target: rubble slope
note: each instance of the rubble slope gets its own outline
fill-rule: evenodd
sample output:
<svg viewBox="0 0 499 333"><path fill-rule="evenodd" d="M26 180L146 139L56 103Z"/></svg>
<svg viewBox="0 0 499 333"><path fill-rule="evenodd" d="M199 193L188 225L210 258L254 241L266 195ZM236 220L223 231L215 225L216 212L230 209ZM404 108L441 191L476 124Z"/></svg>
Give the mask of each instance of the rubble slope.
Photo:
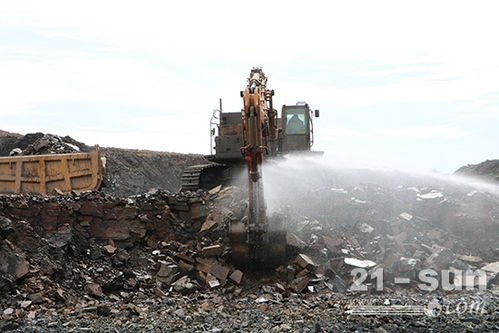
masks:
<svg viewBox="0 0 499 333"><path fill-rule="evenodd" d="M22 135L1 130L0 131L0 156L8 156L9 152L13 149L16 148L16 143L18 139L22 137Z"/></svg>
<svg viewBox="0 0 499 333"><path fill-rule="evenodd" d="M462 167L458 169L455 173L457 175L476 177L482 178L494 181L499 182L499 160L487 160L477 164L470 164Z"/></svg>
<svg viewBox="0 0 499 333"><path fill-rule="evenodd" d="M185 154L144 150L112 148L101 148L102 154L107 160L107 170L104 181L103 191L118 196L126 196L144 193L157 188L173 191L179 190L181 185L180 180L183 171L187 166L207 163L201 154ZM55 135L40 133L31 133L23 136L5 132L5 136L0 136L0 156L8 156L13 149L18 148L23 155L33 155L78 152L88 152L93 148L68 136L62 137Z"/></svg>
<svg viewBox="0 0 499 333"><path fill-rule="evenodd" d="M53 197L21 195L0 196L0 314L13 327L48 325L55 327L95 327L95 319L106 327L123 327L129 332L159 328L186 331L262 331L266 329L276 331L339 331L356 327L371 328L381 326L391 331L404 331L414 327L440 330L453 324L449 331L468 329L490 331L496 329L498 296L489 291L466 291L423 293L418 290L418 271L426 268L474 270L487 266L489 288L497 290L499 255L496 239L499 225L499 202L494 194L449 184L436 187L400 185L394 186L366 183L340 187L318 187L311 193L303 192L302 204L283 205L272 214L271 221L284 221L288 231L288 261L274 270L256 272L231 265L225 231L230 223L245 218L247 206L246 191L238 187L220 188L207 192L173 193L162 191L120 199L97 191ZM346 313L359 305L398 306L425 306L434 299L457 303L478 297L488 305L483 314L467 315L463 319L452 317L433 320L427 316L406 318L377 316L373 318L351 317ZM367 266L384 268L384 291L373 291L373 278L365 282L372 287L365 292L353 292L352 268ZM410 279L408 285L395 285L394 276ZM151 318L159 322L151 328Z"/></svg>
<svg viewBox="0 0 499 333"><path fill-rule="evenodd" d="M180 181L183 171L187 166L207 163L201 154L187 154L141 150L113 148L102 148L102 153L107 158L105 184L103 191L119 196L128 196L143 193L155 189L164 189L172 191L178 191L182 185Z"/></svg>

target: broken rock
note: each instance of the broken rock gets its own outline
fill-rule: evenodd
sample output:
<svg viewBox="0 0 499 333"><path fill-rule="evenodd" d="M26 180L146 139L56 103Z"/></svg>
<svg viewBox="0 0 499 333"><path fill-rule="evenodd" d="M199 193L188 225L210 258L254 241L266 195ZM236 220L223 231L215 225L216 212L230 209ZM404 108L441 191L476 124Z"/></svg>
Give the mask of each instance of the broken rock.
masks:
<svg viewBox="0 0 499 333"><path fill-rule="evenodd" d="M401 257L399 261L399 271L402 272L408 272L415 269L418 265L420 262L420 260L412 258Z"/></svg>
<svg viewBox="0 0 499 333"><path fill-rule="evenodd" d="M260 304L269 302L269 299L268 298L264 296L262 296L258 297L256 300L255 298L255 302Z"/></svg>
<svg viewBox="0 0 499 333"><path fill-rule="evenodd" d="M374 231L374 228L368 224L366 223L362 223L359 228L360 231L364 233L370 233Z"/></svg>
<svg viewBox="0 0 499 333"><path fill-rule="evenodd" d="M243 277L243 273L239 270L236 270L228 277L237 284L240 284Z"/></svg>
<svg viewBox="0 0 499 333"><path fill-rule="evenodd" d="M174 277L178 272L179 271L179 267L177 265L163 261L159 261L160 266L156 276L160 278L164 278L161 281L164 279L170 279ZM163 281L165 282L171 282L171 280L167 281Z"/></svg>
<svg viewBox="0 0 499 333"><path fill-rule="evenodd" d="M100 298L106 297L105 296L99 284L91 283L86 285L86 288L85 288L89 295Z"/></svg>
<svg viewBox="0 0 499 333"><path fill-rule="evenodd" d="M466 262L471 263L478 263L482 262L482 258L476 256L466 255L462 255L457 258L459 259Z"/></svg>
<svg viewBox="0 0 499 333"><path fill-rule="evenodd" d="M431 268L438 269L444 269L448 267L454 261L455 257L454 253L450 250L446 248L442 248L438 247L440 248L435 248L433 253L427 258L425 263Z"/></svg>
<svg viewBox="0 0 499 333"><path fill-rule="evenodd" d="M309 278L305 276L305 277L298 278L292 281L291 285L294 290L299 293L303 291L307 286L310 281L310 278Z"/></svg>
<svg viewBox="0 0 499 333"><path fill-rule="evenodd" d="M344 263L351 266L361 268L370 268L376 266L376 263L370 260L361 260L354 258L344 258Z"/></svg>
<svg viewBox="0 0 499 333"><path fill-rule="evenodd" d="M3 313L5 315L12 315L14 313L14 309L12 308L8 308L4 310Z"/></svg>
<svg viewBox="0 0 499 333"><path fill-rule="evenodd" d="M17 252L15 247L9 242L5 240L5 243L0 246L0 274L7 274L17 279L21 278L29 273L29 265L28 261L24 257L24 256Z"/></svg>
<svg viewBox="0 0 499 333"><path fill-rule="evenodd" d="M200 232L203 232L209 230L218 223L215 220L211 219L211 216L208 216L206 220L203 224L201 228Z"/></svg>
<svg viewBox="0 0 499 333"><path fill-rule="evenodd" d="M217 261L215 261L212 263L211 270L211 274L221 280L224 281L226 280L230 270L228 267L224 266Z"/></svg>
<svg viewBox="0 0 499 333"><path fill-rule="evenodd" d="M176 309L178 310L174 311L174 314L179 317L181 318L185 317L186 313L185 314L185 310L181 309Z"/></svg>
<svg viewBox="0 0 499 333"><path fill-rule="evenodd" d="M196 287L197 286L193 283L191 281L187 276L183 276L172 284L174 288L175 291L181 292L183 293L193 291Z"/></svg>
<svg viewBox="0 0 499 333"><path fill-rule="evenodd" d="M208 246L203 248L202 251L203 255L206 256L210 257L213 256L219 256L223 253L223 249L221 245L211 245L213 246Z"/></svg>
<svg viewBox="0 0 499 333"><path fill-rule="evenodd" d="M411 221L413 217L411 214L407 213L401 213L399 216L403 219L407 221Z"/></svg>
<svg viewBox="0 0 499 333"><path fill-rule="evenodd" d="M315 264L313 260L311 258L304 254L300 254L296 257L295 261L300 267L305 268L311 266L315 266Z"/></svg>
<svg viewBox="0 0 499 333"><path fill-rule="evenodd" d="M0 216L0 239L5 239L13 230L12 225L12 221L6 217Z"/></svg>
<svg viewBox="0 0 499 333"><path fill-rule="evenodd" d="M346 292L347 288L348 288L346 282L339 276L337 274L333 280L333 291L337 292L342 293Z"/></svg>
<svg viewBox="0 0 499 333"><path fill-rule="evenodd" d="M25 308L29 307L32 303L33 302L29 300L24 300L26 301L22 301L20 304L20 307L24 309Z"/></svg>
<svg viewBox="0 0 499 333"><path fill-rule="evenodd" d="M491 273L498 274L499 272L499 262L492 262L494 263L490 263L482 267L481 269Z"/></svg>
<svg viewBox="0 0 499 333"><path fill-rule="evenodd" d="M442 198L445 196L440 192L433 190L431 192L424 194L420 195L419 193L418 196L417 194L418 198L426 200L432 200Z"/></svg>
<svg viewBox="0 0 499 333"><path fill-rule="evenodd" d="M107 253L112 254L114 254L116 250L117 249L113 246L111 245L107 245L103 247L105 248L103 249L105 249Z"/></svg>
<svg viewBox="0 0 499 333"><path fill-rule="evenodd" d="M287 233L286 236L286 241L288 246L293 247L298 249L302 249L306 247L306 243L299 238L299 237L292 233Z"/></svg>
<svg viewBox="0 0 499 333"><path fill-rule="evenodd" d="M166 293L162 290L159 288L154 288L154 290L153 291L155 296L160 297L165 297L166 295Z"/></svg>
<svg viewBox="0 0 499 333"><path fill-rule="evenodd" d="M208 286L212 289L220 286L220 283L216 278L212 277L211 279L207 280Z"/></svg>
<svg viewBox="0 0 499 333"><path fill-rule="evenodd" d="M343 240L330 237L326 236L323 236L323 241L328 249L331 251L333 251L338 247L343 244Z"/></svg>

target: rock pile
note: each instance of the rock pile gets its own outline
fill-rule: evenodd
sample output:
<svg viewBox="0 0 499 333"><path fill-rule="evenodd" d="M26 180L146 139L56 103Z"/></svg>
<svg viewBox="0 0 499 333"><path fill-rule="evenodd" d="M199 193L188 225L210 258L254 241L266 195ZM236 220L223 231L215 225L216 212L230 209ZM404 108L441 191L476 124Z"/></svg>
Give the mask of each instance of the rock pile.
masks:
<svg viewBox="0 0 499 333"><path fill-rule="evenodd" d="M68 136L62 137L51 134L36 133L32 134L29 134L16 140L16 141L12 143L14 147L10 151L9 156L21 155L34 155L53 154L74 153L82 151L89 151L89 147L75 140Z"/></svg>
<svg viewBox="0 0 499 333"><path fill-rule="evenodd" d="M166 189L174 192L180 189L181 185L181 177L184 170L187 166L207 163L202 155L192 154L186 154L140 150L112 148L102 148L101 153L107 158L107 169L105 179L105 187L101 189L116 196L126 196L135 195L150 191L152 189Z"/></svg>
<svg viewBox="0 0 499 333"><path fill-rule="evenodd" d="M497 182L499 182L499 160L487 160L483 162L476 164L472 164L464 166L458 169L455 173L457 175L480 178Z"/></svg>
<svg viewBox="0 0 499 333"><path fill-rule="evenodd" d="M479 297L497 305L499 253L497 246L499 202L495 194L467 187L414 185L380 185L362 184L305 188L295 199L283 197L281 203L270 195L269 204L270 222L286 225L288 258L283 265L269 271L252 271L232 265L229 259L230 248L225 234L230 223L244 219L247 213L247 194L245 189L237 187L217 187L209 191L177 193L160 190L120 199L102 192L72 193L68 196L0 195L0 316L15 328L16 320L29 320L45 327L88 327L87 318L111 318L113 327L120 327L135 317L142 329L151 330L146 317L173 328L184 329L191 326L201 331L208 327L245 330L297 330L324 325L332 329L353 327L350 321L324 323L324 316L339 316L360 300L369 300L365 305L397 306L427 304L429 299L420 292L418 274L423 269L485 270L487 276L486 289ZM472 294L438 289L433 294L448 299L455 297L476 297L477 287ZM352 289L359 277L351 272L356 268L366 268L368 275L361 283L367 288L362 292ZM476 323L492 330L496 314L488 312ZM272 321L255 319L263 314L271 315ZM380 267L385 271L377 279L373 274ZM395 278L408 279L403 285L395 283ZM57 318L69 318L81 320L59 322ZM367 322L357 321L355 325L370 327ZM379 280L383 281L383 291L376 288ZM433 327L434 322L428 321L421 327ZM139 326L128 326L131 332ZM53 323L43 318L55 318ZM231 324L229 318L238 318Z"/></svg>
<svg viewBox="0 0 499 333"><path fill-rule="evenodd" d="M1 234L0 269L1 273L0 288L5 295L0 302L2 307L16 309L16 316L28 315L40 307L72 306L76 310L82 299L127 304L136 299L151 297L164 297L173 293L189 294L213 290L223 293L262 293L255 298L256 303L266 303L296 293L348 293L354 279L350 271L356 267L371 269L384 267L385 292L400 288L393 283L393 277L407 277L414 289L418 271L424 268L487 269L489 288L496 282L498 254L495 243L488 243L484 236L479 247L469 230L442 229L446 224L438 225L426 212L435 212L426 205L442 205L442 195L430 191L431 195L414 193L414 200L421 198L422 208L387 216L379 216L368 200L352 198L348 190L328 189L335 198L329 220L321 220L299 214L291 209L274 215L273 219L285 220L289 231L287 239L289 262L271 272L252 273L232 266L228 259L229 248L225 236L228 223L244 218L246 211L245 191L236 187L222 188L218 187L209 192L173 193L162 191L120 199L101 193L93 192L54 197L30 196L0 196L0 228ZM496 209L499 204L483 193L470 196L466 206L476 204L477 200L485 201ZM497 233L497 219L493 218L490 225L482 222L480 233ZM338 219L355 212L356 224L347 226ZM266 281L264 290L261 283L263 277ZM340 193L345 200L337 199Z"/></svg>
<svg viewBox="0 0 499 333"><path fill-rule="evenodd" d="M201 289L211 290L236 288L242 281L243 273L228 264L225 259L226 253L223 230L227 217L215 210L209 212L210 193L175 194L163 191L122 199L117 199L99 192L80 193L65 197L19 196L0 196L0 243L0 308L16 310L11 315L19 317L35 316L37 311L58 308L78 310L91 299L106 303L127 304L136 299L152 297L164 297L172 293L192 293Z"/></svg>
<svg viewBox="0 0 499 333"><path fill-rule="evenodd" d="M497 283L498 272L495 268L499 259L497 236L499 232L499 200L495 194L453 184L445 184L436 188L399 185L393 187L368 184L340 187L320 187L304 191L302 196L286 199L280 204L292 203L279 211L280 218L285 220L289 231L288 242L298 256L295 262L281 270L296 291L307 291L329 290L346 292L356 278L351 275L353 268L365 268L370 276L363 281L371 289L375 281L370 275L377 269L383 269L384 291L395 290L405 286L394 283L396 278L406 279L406 286L418 289L419 274L423 269L474 271L481 269L486 270L488 287Z"/></svg>
<svg viewBox="0 0 499 333"><path fill-rule="evenodd" d="M101 190L119 197L141 194L154 189L165 189L176 192L181 186L181 175L187 166L207 163L201 154L186 154L115 148L101 148L101 152L107 161L106 165L107 169L104 180L104 186ZM93 148L68 136L59 136L50 134L38 133L27 134L23 136L6 132L0 132L0 156L30 155L90 152Z"/></svg>

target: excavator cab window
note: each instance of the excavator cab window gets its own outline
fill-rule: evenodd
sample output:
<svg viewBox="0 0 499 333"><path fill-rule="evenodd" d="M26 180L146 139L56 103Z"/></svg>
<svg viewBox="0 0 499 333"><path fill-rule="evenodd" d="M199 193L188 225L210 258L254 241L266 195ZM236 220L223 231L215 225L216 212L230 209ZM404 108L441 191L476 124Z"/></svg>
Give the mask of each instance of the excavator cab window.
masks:
<svg viewBox="0 0 499 333"><path fill-rule="evenodd" d="M296 109L294 110L288 110L286 117L286 131L288 135L299 134L306 134L306 128L305 109Z"/></svg>

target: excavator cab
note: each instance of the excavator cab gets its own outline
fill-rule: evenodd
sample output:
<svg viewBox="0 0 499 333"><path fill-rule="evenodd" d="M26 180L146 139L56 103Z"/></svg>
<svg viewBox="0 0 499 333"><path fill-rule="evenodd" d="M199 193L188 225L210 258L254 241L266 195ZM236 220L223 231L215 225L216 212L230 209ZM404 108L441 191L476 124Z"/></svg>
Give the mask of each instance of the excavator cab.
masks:
<svg viewBox="0 0 499 333"><path fill-rule="evenodd" d="M319 115L319 110L312 111L307 103L303 102L299 102L294 105L282 105L281 120L280 118L282 131L280 133L280 151L283 153L298 151L310 151L313 144L313 113L317 118Z"/></svg>

